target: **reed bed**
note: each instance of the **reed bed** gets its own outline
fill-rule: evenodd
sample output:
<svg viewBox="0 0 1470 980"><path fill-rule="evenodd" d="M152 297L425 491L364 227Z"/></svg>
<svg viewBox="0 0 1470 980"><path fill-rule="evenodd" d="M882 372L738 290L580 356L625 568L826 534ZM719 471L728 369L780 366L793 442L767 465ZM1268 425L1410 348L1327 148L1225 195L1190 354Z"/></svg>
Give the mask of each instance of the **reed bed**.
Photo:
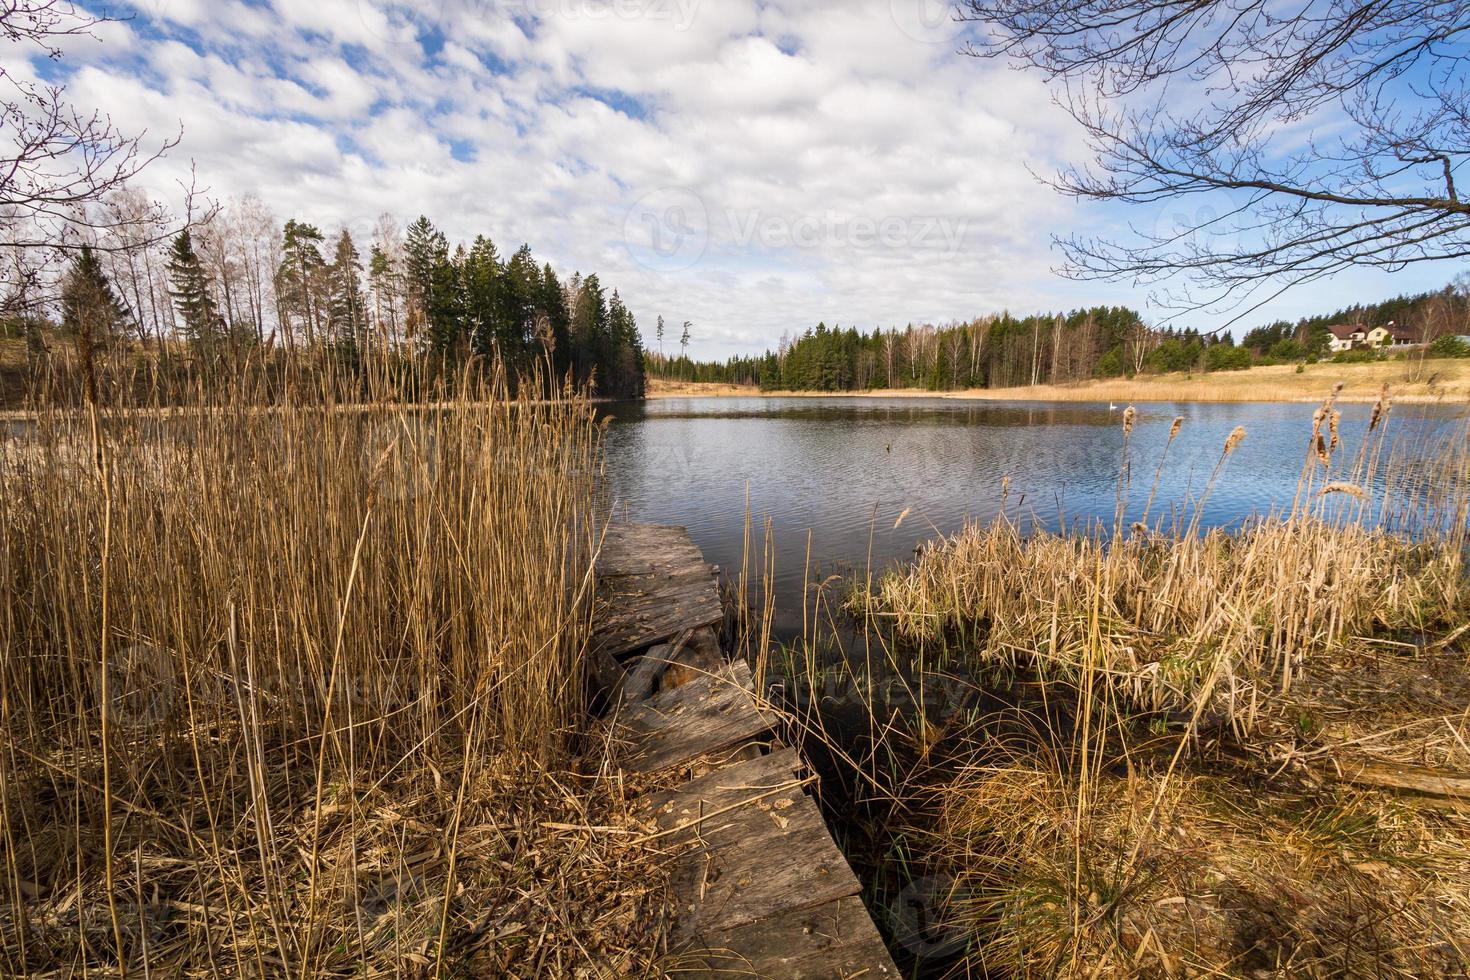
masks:
<svg viewBox="0 0 1470 980"><path fill-rule="evenodd" d="M1397 442L1388 426L1392 399L1381 391L1363 444L1344 445L1334 393L1303 421L1301 480L1294 504L1234 528L1203 530L1209 495L1247 431L1230 433L1210 481L1192 501L1156 500L1166 461L1129 458L1135 412L1124 411L1117 509L1112 522L1058 532L1027 530L1013 516L970 526L921 550L912 562L862 581L824 582L809 592L809 625L800 644L762 661L787 690L794 737L827 763L828 802L904 968L926 977L1465 976L1470 964L1470 812L1456 796L1416 796L1414 776L1470 772L1470 581L1466 568L1470 433L1462 426L1428 444ZM1366 766L1410 779L1366 784L1355 776ZM1145 517L1124 525L1139 500Z"/></svg>
<svg viewBox="0 0 1470 980"><path fill-rule="evenodd" d="M81 415L40 404L0 448L0 716L4 877L0 884L0 973L157 976L634 975L650 970L664 901L657 861L611 828L630 818L622 789L581 734L602 431L586 399L568 391L554 403L511 399L504 380L464 374L429 411L398 401L387 383L355 411L333 411L342 379L263 392L241 378L195 391L196 411L153 413L91 394Z"/></svg>
<svg viewBox="0 0 1470 980"><path fill-rule="evenodd" d="M1120 480L1118 514L1112 525L1060 532L1023 531L1013 517L969 525L850 597L853 610L885 620L904 642L957 648L971 665L1033 669L1045 679L1078 685L1084 674L1135 710L1187 713L1247 732L1258 723L1263 698L1289 692L1305 664L1322 657L1350 660L1372 650L1376 641L1444 635L1464 623L1470 606L1466 565L1466 502L1470 495L1470 428L1462 428L1431 446L1402 447L1386 440L1387 395L1378 404L1368 441L1353 454L1340 444L1333 397L1315 412L1296 502L1290 509L1251 520L1242 528L1199 529L1211 488L1246 432L1239 428L1227 438L1210 485L1168 525L1146 523L1165 458L1157 463L1142 522L1121 527L1131 470L1125 454ZM1132 408L1124 413L1125 434L1133 428Z"/></svg>

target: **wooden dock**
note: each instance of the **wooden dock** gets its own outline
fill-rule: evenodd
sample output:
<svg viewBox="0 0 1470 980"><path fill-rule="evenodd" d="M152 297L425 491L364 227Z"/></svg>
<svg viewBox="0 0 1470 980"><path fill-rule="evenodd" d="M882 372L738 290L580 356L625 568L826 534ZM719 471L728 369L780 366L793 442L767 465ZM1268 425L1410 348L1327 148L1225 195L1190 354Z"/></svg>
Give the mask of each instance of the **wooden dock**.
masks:
<svg viewBox="0 0 1470 980"><path fill-rule="evenodd" d="M597 681L609 700L608 720L622 746L618 760L624 771L663 775L668 788L641 798L638 808L663 836L670 855L676 913L671 946L683 976L760 977L814 980L898 977L898 972L859 895L862 887L836 845L808 788L812 782L797 752L774 741L774 717L759 705L748 664L726 660L715 629L723 617L716 574L683 528L619 523L608 530L598 562L598 618L594 641Z"/></svg>

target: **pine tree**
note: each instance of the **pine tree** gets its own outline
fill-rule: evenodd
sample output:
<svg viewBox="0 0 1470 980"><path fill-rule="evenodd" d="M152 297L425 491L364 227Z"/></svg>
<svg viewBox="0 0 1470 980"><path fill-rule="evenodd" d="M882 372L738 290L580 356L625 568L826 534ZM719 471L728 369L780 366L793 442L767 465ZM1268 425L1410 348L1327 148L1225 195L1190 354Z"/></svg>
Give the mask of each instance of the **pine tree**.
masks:
<svg viewBox="0 0 1470 980"><path fill-rule="evenodd" d="M300 319L308 346L314 343L317 331L326 316L322 296L326 265L318 247L324 240L322 233L313 225L290 220L285 225L283 236L283 260L276 277L276 288L284 319L288 323L292 314Z"/></svg>
<svg viewBox="0 0 1470 980"><path fill-rule="evenodd" d="M212 357L223 334L224 325L210 292L210 279L195 252L190 234L187 228L176 237L170 251L167 270L172 287L170 294L179 313L185 338L205 358Z"/></svg>
<svg viewBox="0 0 1470 980"><path fill-rule="evenodd" d="M660 314L657 319L656 326L656 336L659 346L659 355L661 359L663 355L663 344L665 333L665 322L664 317Z"/></svg>
<svg viewBox="0 0 1470 980"><path fill-rule="evenodd" d="M348 230L343 229L336 243L333 261L326 271L327 293L327 321L330 335L345 350L356 353L360 348L360 339L364 333L366 322L361 276L362 270L360 255Z"/></svg>
<svg viewBox="0 0 1470 980"><path fill-rule="evenodd" d="M686 320L683 324L682 334L680 341L682 355L687 359L688 355L688 348L691 337L691 332L692 323Z"/></svg>

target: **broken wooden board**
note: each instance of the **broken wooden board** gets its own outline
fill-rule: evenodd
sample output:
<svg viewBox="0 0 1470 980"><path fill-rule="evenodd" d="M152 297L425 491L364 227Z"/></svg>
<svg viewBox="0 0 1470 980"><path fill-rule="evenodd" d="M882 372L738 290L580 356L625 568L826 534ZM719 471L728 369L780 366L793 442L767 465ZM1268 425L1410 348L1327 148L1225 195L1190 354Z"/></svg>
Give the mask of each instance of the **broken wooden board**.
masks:
<svg viewBox="0 0 1470 980"><path fill-rule="evenodd" d="M668 852L675 909L671 941L683 975L781 977L809 980L897 977L897 970L859 896L861 886L833 839L807 786L801 759L793 749L764 752L777 715L759 703L747 662L727 663L712 626L723 618L715 574L683 528L621 524L608 527L597 565L598 598L593 657L614 708L608 722L622 747L615 759L624 771L650 773L677 771L695 776L680 786L644 797L638 809Z"/></svg>
<svg viewBox="0 0 1470 980"><path fill-rule="evenodd" d="M616 760L627 771L652 772L684 765L705 754L718 751L767 734L772 722L756 704L749 665L741 661L672 690L665 691L613 717L617 736L629 746Z"/></svg>
<svg viewBox="0 0 1470 980"><path fill-rule="evenodd" d="M821 906L701 937L702 951L691 954L696 962L680 961L679 976L692 978L745 976L791 980L876 980L900 976L886 946L860 897L845 897Z"/></svg>
<svg viewBox="0 0 1470 980"><path fill-rule="evenodd" d="M679 972L696 976L741 974L762 977L835 978L862 976L898 977L891 958L858 895L861 887L829 834L814 800L805 791L800 758L793 749L785 749L713 771L679 788L648 796L639 807L676 848L672 886L678 903L673 942L681 956Z"/></svg>
<svg viewBox="0 0 1470 980"><path fill-rule="evenodd" d="M616 658L668 640L684 630L713 625L723 620L724 612L714 577L705 569L677 573L599 578L597 597L599 609L593 641L598 648Z"/></svg>
<svg viewBox="0 0 1470 980"><path fill-rule="evenodd" d="M647 795L637 800L637 812L641 817L654 823L668 846L698 839L711 846L721 843L729 837L732 829L749 832L754 821L760 831L759 820L771 813L784 814L796 802L806 799L803 787L810 781L798 775L804 767L795 749L786 748L713 771L673 789Z"/></svg>
<svg viewBox="0 0 1470 980"><path fill-rule="evenodd" d="M668 640L682 631L720 623L724 614L714 573L684 529L653 525L613 524L607 528L596 565L598 614L592 641L597 654L620 657Z"/></svg>
<svg viewBox="0 0 1470 980"><path fill-rule="evenodd" d="M1338 779L1354 785L1442 798L1470 804L1470 773L1440 770L1403 764L1364 761L1356 762L1343 761L1339 766Z"/></svg>

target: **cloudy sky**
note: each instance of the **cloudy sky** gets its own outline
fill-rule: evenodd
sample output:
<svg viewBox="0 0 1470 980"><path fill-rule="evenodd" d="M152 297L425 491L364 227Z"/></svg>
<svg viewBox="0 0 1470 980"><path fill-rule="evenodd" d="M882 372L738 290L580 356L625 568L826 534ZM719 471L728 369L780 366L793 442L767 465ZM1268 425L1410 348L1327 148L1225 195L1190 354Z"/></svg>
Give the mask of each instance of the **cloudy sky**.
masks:
<svg viewBox="0 0 1470 980"><path fill-rule="evenodd" d="M131 18L69 45L58 71L78 104L103 108L124 129L183 135L183 146L145 175L154 193L172 195L192 164L216 199L255 192L279 215L353 230L365 242L377 215L387 210L405 221L424 212L455 240L486 233L506 252L524 241L561 271L597 272L623 294L652 346L654 318L695 322L692 353L709 358L758 351L821 320L864 328L1106 302L1147 303L1143 289L1063 281L1052 274L1051 236L1134 225L1158 231L1183 223L1179 205L1125 212L1060 199L1033 177L1083 153L1077 132L1037 79L956 54L964 35L937 0L159 0L109 0L111 11ZM1251 323L1440 284L1453 270L1437 269L1396 278L1358 273L1291 294L1249 319ZM1190 214L1225 202L1191 202Z"/></svg>

